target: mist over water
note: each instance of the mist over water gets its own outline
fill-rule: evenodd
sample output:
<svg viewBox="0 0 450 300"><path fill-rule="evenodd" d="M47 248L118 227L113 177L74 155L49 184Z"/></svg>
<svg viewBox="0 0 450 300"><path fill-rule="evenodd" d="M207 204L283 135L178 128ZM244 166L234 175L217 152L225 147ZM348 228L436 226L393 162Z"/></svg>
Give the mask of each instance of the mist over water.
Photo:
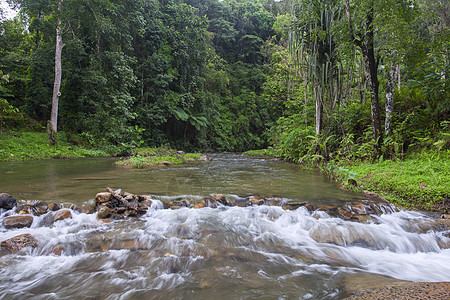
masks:
<svg viewBox="0 0 450 300"><path fill-rule="evenodd" d="M53 197L67 201L63 196L74 182L86 201L104 189L97 180L75 180L79 177L105 178L108 184L134 193L155 195L151 209L139 219L129 218L102 225L94 214L88 215L72 211L73 218L55 222L52 226L44 226L44 216L35 217L31 228L7 230L0 226L0 241L24 233L31 233L38 241L38 248L0 257L0 298L29 299L70 299L76 298L127 299L338 299L346 296L346 284L357 277L382 275L388 280L431 281L450 281L450 250L442 246L450 241L443 232L432 230L434 220L429 213L403 211L373 217L374 221L366 223L352 222L330 217L324 212L311 212L303 207L290 211L277 206L229 207L171 210L162 208L164 203L182 196L194 199L213 193L220 193L244 196L250 194L268 195L316 203L343 203L361 198L339 190L335 185L316 173L300 171L295 165L261 159L246 158L234 155L219 155L211 162L166 169L134 170L106 166L110 160L79 161L82 170L77 172L75 167L54 165L56 186L63 188L59 194L46 185L38 192L32 192L29 199L49 200ZM27 182L34 188L44 185L45 179ZM1 179L10 175L8 167L2 166ZM61 255L53 255L51 250L60 245L62 250ZM91 162L97 171L88 171ZM3 211L0 220L9 215ZM45 165L38 164L43 171Z"/></svg>

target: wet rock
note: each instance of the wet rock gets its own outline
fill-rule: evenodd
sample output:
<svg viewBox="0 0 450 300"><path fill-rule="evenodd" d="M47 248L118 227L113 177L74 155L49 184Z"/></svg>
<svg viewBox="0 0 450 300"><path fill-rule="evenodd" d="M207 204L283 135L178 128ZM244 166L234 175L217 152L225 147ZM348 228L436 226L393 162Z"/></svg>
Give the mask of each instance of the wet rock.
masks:
<svg viewBox="0 0 450 300"><path fill-rule="evenodd" d="M54 218L52 213L49 213L43 217L38 225L41 227L51 227L54 223Z"/></svg>
<svg viewBox="0 0 450 300"><path fill-rule="evenodd" d="M70 210L66 209L62 209L54 213L54 214L53 218L55 222L58 221L66 219L72 218L72 214L71 214Z"/></svg>
<svg viewBox="0 0 450 300"><path fill-rule="evenodd" d="M18 214L22 215L27 214L38 216L45 214L47 212L46 207L47 206L43 206L46 208L40 207L37 207L33 205L30 205L26 204L28 205L23 205L18 207Z"/></svg>
<svg viewBox="0 0 450 300"><path fill-rule="evenodd" d="M33 248L38 246L37 240L32 236L29 234L22 234L6 240L1 242L0 246L2 251L16 253L20 251L22 249L26 247L33 247Z"/></svg>
<svg viewBox="0 0 450 300"><path fill-rule="evenodd" d="M90 214L95 213L95 207L91 205L82 205L78 206L75 210L80 213Z"/></svg>
<svg viewBox="0 0 450 300"><path fill-rule="evenodd" d="M266 204L270 206L278 206L282 205L283 202L281 198L270 198L266 200Z"/></svg>
<svg viewBox="0 0 450 300"><path fill-rule="evenodd" d="M70 209L74 210L76 208L75 204L69 202L65 202L61 204L61 209Z"/></svg>
<svg viewBox="0 0 450 300"><path fill-rule="evenodd" d="M182 200L178 200L169 202L169 208L172 209L180 209L182 207L190 207L190 201L186 199L180 199Z"/></svg>
<svg viewBox="0 0 450 300"><path fill-rule="evenodd" d="M351 206L351 211L355 213L356 214L363 215L367 214L367 210L366 210L365 206L362 205L362 204L359 204Z"/></svg>
<svg viewBox="0 0 450 300"><path fill-rule="evenodd" d="M6 193L0 193L0 208L2 208L8 210L12 209L13 208L17 205L17 203L16 199L12 196Z"/></svg>
<svg viewBox="0 0 450 300"><path fill-rule="evenodd" d="M217 208L218 205L216 200L215 199L210 197L207 197L203 200L205 200L205 203L206 207L215 208Z"/></svg>
<svg viewBox="0 0 450 300"><path fill-rule="evenodd" d="M306 205L310 203L307 202L295 201L290 201L283 204L282 207L285 210L294 210L298 209L298 208Z"/></svg>
<svg viewBox="0 0 450 300"><path fill-rule="evenodd" d="M231 206L231 203L229 202L224 194L217 194L213 195L213 197L217 203L219 203L226 206Z"/></svg>
<svg viewBox="0 0 450 300"><path fill-rule="evenodd" d="M18 216L12 216L8 217L3 220L3 224L6 229L30 227L32 225L33 221L33 217L28 215L20 215Z"/></svg>
<svg viewBox="0 0 450 300"><path fill-rule="evenodd" d="M238 198L240 199L235 199L234 204L234 206L241 207L246 207L251 205L250 201L249 201L245 198Z"/></svg>
<svg viewBox="0 0 450 300"><path fill-rule="evenodd" d="M54 255L58 256L62 255L62 253L65 249L64 245L60 244L57 245L52 248L50 253Z"/></svg>
<svg viewBox="0 0 450 300"><path fill-rule="evenodd" d="M100 208L100 209L97 213L97 218L101 219L105 219L111 216L111 210L110 208L105 206L105 207Z"/></svg>
<svg viewBox="0 0 450 300"><path fill-rule="evenodd" d="M263 205L265 203L264 198L262 198L258 196L250 196L247 198L247 202L248 201L253 205Z"/></svg>
<svg viewBox="0 0 450 300"><path fill-rule="evenodd" d="M206 206L205 202L200 202L196 204L192 207L195 209L205 208Z"/></svg>
<svg viewBox="0 0 450 300"><path fill-rule="evenodd" d="M320 205L315 209L319 210L324 211L328 213L336 213L338 208L337 206L333 205Z"/></svg>
<svg viewBox="0 0 450 300"><path fill-rule="evenodd" d="M101 224L107 224L112 223L113 220L111 219L100 219L99 222Z"/></svg>
<svg viewBox="0 0 450 300"><path fill-rule="evenodd" d="M111 193L107 192L101 192L103 193L98 193L95 198L96 206L100 204L101 203L103 203L111 201Z"/></svg>
<svg viewBox="0 0 450 300"><path fill-rule="evenodd" d="M55 203L52 203L48 204L48 210L51 211L56 211L60 209L61 207L60 208L59 204Z"/></svg>

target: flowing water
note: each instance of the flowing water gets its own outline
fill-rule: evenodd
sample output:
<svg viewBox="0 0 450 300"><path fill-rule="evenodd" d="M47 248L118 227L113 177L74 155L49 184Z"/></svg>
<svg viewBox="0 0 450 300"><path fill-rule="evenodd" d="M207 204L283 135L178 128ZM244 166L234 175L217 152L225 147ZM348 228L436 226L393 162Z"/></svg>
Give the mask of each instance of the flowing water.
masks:
<svg viewBox="0 0 450 300"><path fill-rule="evenodd" d="M289 200L309 201L315 204L340 204L363 199L361 196L339 190L336 185L317 173L300 170L297 166L281 162L235 155L213 155L213 161L147 170L134 170L115 167L114 160L106 159L8 163L0 165L0 192L7 192L19 199L63 202L70 201L79 204L88 203L107 186L123 189L132 193L153 195L154 201L148 212L139 219L129 218L102 225L94 214L82 214L72 211L73 218L46 225L45 216L34 217L32 228L7 230L0 226L0 241L25 233L31 233L38 241L38 247L0 257L0 298L11 299L90 299L341 299L347 295L346 284L363 279L367 282L382 277L386 280L433 281L450 281L450 255L448 231L435 230L433 215L420 212L402 211L373 217L373 221L366 223L352 222L330 217L324 212L311 212L303 207L290 211L277 206L229 207L171 210L162 208L162 202L181 197L196 198L215 193L243 196L254 195L279 197ZM62 255L53 254L58 246ZM3 212L1 220L11 212Z"/></svg>

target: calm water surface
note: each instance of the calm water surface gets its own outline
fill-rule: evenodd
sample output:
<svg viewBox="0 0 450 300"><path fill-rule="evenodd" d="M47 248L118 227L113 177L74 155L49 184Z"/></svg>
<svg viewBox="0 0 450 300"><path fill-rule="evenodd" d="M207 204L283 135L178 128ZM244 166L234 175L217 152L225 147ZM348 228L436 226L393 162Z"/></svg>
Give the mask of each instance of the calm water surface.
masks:
<svg viewBox="0 0 450 300"><path fill-rule="evenodd" d="M125 190L132 193L156 195L151 208L142 218L120 220L107 224L101 224L94 214L88 215L72 211L72 218L48 224L45 215L34 218L31 228L7 230L0 224L0 241L28 232L38 240L38 247L13 254L0 256L0 299L318 299L341 299L347 296L349 287L357 285L364 287L375 282L388 283L399 280L418 281L450 281L450 254L448 232L432 231L434 221L429 214L406 211L374 217L375 222L357 223L329 217L325 212L310 212L302 207L293 211L286 211L277 206L231 207L169 210L161 209L162 202L181 195L202 196L219 193L243 196L252 194L323 203L340 203L361 199L361 196L341 191L336 185L317 173L304 171L291 164L237 155L213 155L213 161L163 168L138 170L116 167L113 159L101 159L2 163L0 169L0 192L8 192L18 199L84 203L108 186ZM0 221L11 213L2 211ZM61 249L61 255L52 254L56 248Z"/></svg>
<svg viewBox="0 0 450 300"><path fill-rule="evenodd" d="M355 195L339 190L336 185L323 176L315 172L302 170L294 164L258 158L251 158L239 155L211 155L213 161L191 163L186 165L156 168L152 169L134 169L115 166L115 159L94 159L60 160L2 163L0 167L0 191L8 193L19 199L63 202L68 201L79 204L94 198L96 193L104 191L106 187L120 188L131 193L168 196L187 195L196 195L205 196L213 193L232 194L241 196L252 195L285 197L291 199L319 202L331 202L358 199Z"/></svg>

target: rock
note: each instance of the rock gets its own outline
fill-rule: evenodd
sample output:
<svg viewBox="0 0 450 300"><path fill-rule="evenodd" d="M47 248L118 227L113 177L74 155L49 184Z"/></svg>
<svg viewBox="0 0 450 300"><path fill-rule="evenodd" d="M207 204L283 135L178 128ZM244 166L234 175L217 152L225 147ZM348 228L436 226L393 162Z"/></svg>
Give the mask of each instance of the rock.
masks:
<svg viewBox="0 0 450 300"><path fill-rule="evenodd" d="M78 206L75 210L80 213L91 214L95 212L95 207L91 205L82 205Z"/></svg>
<svg viewBox="0 0 450 300"><path fill-rule="evenodd" d="M111 193L107 192L101 192L103 193L98 193L95 198L95 200L96 206L100 204L101 203L105 203L111 201Z"/></svg>
<svg viewBox="0 0 450 300"><path fill-rule="evenodd" d="M52 203L48 204L48 210L51 211L56 211L60 209L60 206L56 203Z"/></svg>
<svg viewBox="0 0 450 300"><path fill-rule="evenodd" d="M362 204L359 204L351 206L351 210L356 214L362 215L366 215L367 214L367 210L366 210L365 206L362 205Z"/></svg>
<svg viewBox="0 0 450 300"><path fill-rule="evenodd" d="M65 249L64 246L65 245L59 244L52 248L52 249L50 253L57 256L60 256Z"/></svg>
<svg viewBox="0 0 450 300"><path fill-rule="evenodd" d="M231 204L227 199L225 195L223 194L216 194L214 195L213 196L213 197L216 201L217 202L227 206L230 206Z"/></svg>
<svg viewBox="0 0 450 300"><path fill-rule="evenodd" d="M282 207L285 210L295 210L299 208L300 207L304 206L308 204L308 202L294 201L290 201L283 204Z"/></svg>
<svg viewBox="0 0 450 300"><path fill-rule="evenodd" d="M102 219L108 218L111 214L111 209L108 207L102 207L97 213L97 218Z"/></svg>
<svg viewBox="0 0 450 300"><path fill-rule="evenodd" d="M6 229L30 227L32 225L33 221L33 217L28 215L20 215L18 216L12 216L8 217L3 220L3 224Z"/></svg>
<svg viewBox="0 0 450 300"><path fill-rule="evenodd" d="M205 208L206 206L204 202L200 202L196 204L193 206L194 209Z"/></svg>
<svg viewBox="0 0 450 300"><path fill-rule="evenodd" d="M16 206L17 204L17 202L15 198L10 195L6 193L0 193L0 208L1 208L9 210Z"/></svg>
<svg viewBox="0 0 450 300"><path fill-rule="evenodd" d="M61 204L61 208L71 209L74 210L76 208L75 204L69 202L65 202Z"/></svg>
<svg viewBox="0 0 450 300"><path fill-rule="evenodd" d="M205 197L205 203L206 207L215 208L217 208L217 201L214 199L210 197Z"/></svg>
<svg viewBox="0 0 450 300"><path fill-rule="evenodd" d="M234 203L234 206L241 207L246 207L251 205L251 204L248 200L244 198L239 198L241 199L236 199Z"/></svg>
<svg viewBox="0 0 450 300"><path fill-rule="evenodd" d="M61 220L72 218L72 214L71 214L70 210L66 209L63 209L56 212L55 213L53 217L53 218L55 222Z"/></svg>
<svg viewBox="0 0 450 300"><path fill-rule="evenodd" d="M47 227L51 227L54 223L54 218L52 214L53 213L48 213L41 219L39 224L38 225L39 227L43 227L43 226Z"/></svg>
<svg viewBox="0 0 450 300"><path fill-rule="evenodd" d="M20 251L22 249L26 247L33 247L33 248L38 246L38 244L35 238L29 234L22 234L6 240L1 242L0 246L1 250L9 252L16 253Z"/></svg>
<svg viewBox="0 0 450 300"><path fill-rule="evenodd" d="M204 155L199 159L202 161L210 161L213 160L209 157L205 155Z"/></svg>
<svg viewBox="0 0 450 300"><path fill-rule="evenodd" d="M173 163L168 161L163 161L159 163L162 165L167 166L173 165Z"/></svg>
<svg viewBox="0 0 450 300"><path fill-rule="evenodd" d="M107 224L112 223L113 220L111 219L100 219L99 222L101 224Z"/></svg>
<svg viewBox="0 0 450 300"><path fill-rule="evenodd" d="M256 196L251 196L247 198L247 202L248 201L253 205L263 205L264 203L264 199L260 197Z"/></svg>

